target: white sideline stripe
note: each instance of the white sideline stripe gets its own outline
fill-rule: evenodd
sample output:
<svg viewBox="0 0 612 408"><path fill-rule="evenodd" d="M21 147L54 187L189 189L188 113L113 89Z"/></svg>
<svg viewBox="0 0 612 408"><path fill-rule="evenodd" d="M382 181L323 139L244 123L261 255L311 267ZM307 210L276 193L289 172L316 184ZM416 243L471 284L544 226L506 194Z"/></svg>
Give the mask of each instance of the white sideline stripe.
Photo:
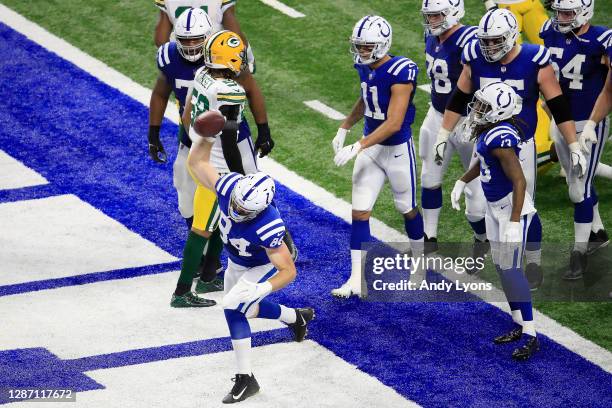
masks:
<svg viewBox="0 0 612 408"><path fill-rule="evenodd" d="M429 84L424 84L422 85L418 85L417 88L430 94L431 94L431 85Z"/></svg>
<svg viewBox="0 0 612 408"><path fill-rule="evenodd" d="M98 60L92 57L5 6L0 3L0 21L35 42L65 59L104 82L147 106L150 98L151 91ZM351 219L351 205L271 159L260 160L262 169L272 175L280 182L292 190L297 191L318 206L350 223ZM612 374L612 353L575 333L571 330L534 309L539 332L549 337L558 343L608 372ZM371 222L371 230L374 237L380 240L390 242L406 242L406 237L398 231L372 217ZM175 104L167 104L166 117L178 124L178 111ZM509 312L508 306L491 303L505 312Z"/></svg>
<svg viewBox="0 0 612 408"><path fill-rule="evenodd" d="M290 17L295 18L301 18L305 17L305 15L277 0L259 0L263 3L277 10Z"/></svg>
<svg viewBox="0 0 612 408"><path fill-rule="evenodd" d="M346 116L340 112L326 105L318 100L311 100L309 101L304 101L303 103L310 108L316 111L333 120L345 120Z"/></svg>

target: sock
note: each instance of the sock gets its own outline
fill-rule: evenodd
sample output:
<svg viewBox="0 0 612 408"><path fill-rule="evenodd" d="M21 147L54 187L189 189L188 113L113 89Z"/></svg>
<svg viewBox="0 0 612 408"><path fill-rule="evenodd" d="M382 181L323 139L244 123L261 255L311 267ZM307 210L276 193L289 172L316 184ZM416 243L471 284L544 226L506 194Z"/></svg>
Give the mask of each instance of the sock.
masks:
<svg viewBox="0 0 612 408"><path fill-rule="evenodd" d="M248 338L238 339L237 340L231 339L232 345L236 359L237 367L236 374L244 374L251 375L252 372L250 355L251 351L251 339L249 336Z"/></svg>
<svg viewBox="0 0 612 408"><path fill-rule="evenodd" d="M527 242L525 246L525 255L527 264L536 263L534 264L541 265L541 251L542 231L542 227L540 219L538 213L535 213L530 224L527 234Z"/></svg>
<svg viewBox="0 0 612 408"><path fill-rule="evenodd" d="M469 222L474 232L474 237L483 243L486 239L486 223L484 217L478 217L470 215L467 215L468 222Z"/></svg>
<svg viewBox="0 0 612 408"><path fill-rule="evenodd" d="M500 275L501 285L512 310L520 310L523 323L533 319L531 299L531 294L528 282L521 268L513 268L509 269L501 270ZM513 311L513 320L516 322L515 316Z"/></svg>
<svg viewBox="0 0 612 408"><path fill-rule="evenodd" d="M203 267L200 275L200 279L206 282L211 282L216 278L217 274L217 262L223 247L223 243L220 236L220 230L216 229L212 234L208 241L207 249Z"/></svg>
<svg viewBox="0 0 612 408"><path fill-rule="evenodd" d="M516 309L512 309L512 304L516 303L514 302L509 302L511 305L511 311L513 322L517 325L522 327L523 323L522 317L520 309L516 305Z"/></svg>
<svg viewBox="0 0 612 408"><path fill-rule="evenodd" d="M183 252L183 261L181 267L181 271L175 293L177 295L182 295L188 291L184 291L184 285L188 285L191 289L191 284L196 270L201 260L202 253L207 241L207 238L201 236L190 230ZM178 292L183 291L182 294Z"/></svg>
<svg viewBox="0 0 612 408"><path fill-rule="evenodd" d="M598 207L598 203L595 203L593 207L593 220L591 226L591 230L594 232L605 229L600 215Z"/></svg>
<svg viewBox="0 0 612 408"><path fill-rule="evenodd" d="M280 305L280 308L281 312L279 320L287 324L292 324L296 322L297 318L296 312L294 308L289 308L283 305Z"/></svg>
<svg viewBox="0 0 612 408"><path fill-rule="evenodd" d="M601 177L612 179L612 166L599 162L596 168L595 175Z"/></svg>
<svg viewBox="0 0 612 408"><path fill-rule="evenodd" d="M356 284L360 284L361 280L361 254L362 244L371 240L369 220L362 221L360 220L352 220L350 241L351 257L351 275L350 279L354 281Z"/></svg>
<svg viewBox="0 0 612 408"><path fill-rule="evenodd" d="M281 308L279 304L264 299L259 302L259 312L257 316L259 318L278 320L281 316Z"/></svg>
<svg viewBox="0 0 612 408"><path fill-rule="evenodd" d="M536 336L535 324L533 320L523 321L523 333L533 337L537 337Z"/></svg>
<svg viewBox="0 0 612 408"><path fill-rule="evenodd" d="M441 187L430 189L423 187L421 196L423 216L424 232L428 238L437 237L437 231L439 219L439 215L441 211L442 203L442 191Z"/></svg>
<svg viewBox="0 0 612 408"><path fill-rule="evenodd" d="M423 219L420 213L418 211L416 215L413 219L404 218L405 229L411 244L411 248L413 249L413 256L416 256L418 254L414 254L415 247L421 249L419 253L422 253L422 248L424 240L424 229ZM421 245L414 245L419 244Z"/></svg>
<svg viewBox="0 0 612 408"><path fill-rule="evenodd" d="M580 251L582 254L586 252L592 225L593 217L593 206L591 198L585 198L582 202L574 204L574 223L575 239L574 250Z"/></svg>

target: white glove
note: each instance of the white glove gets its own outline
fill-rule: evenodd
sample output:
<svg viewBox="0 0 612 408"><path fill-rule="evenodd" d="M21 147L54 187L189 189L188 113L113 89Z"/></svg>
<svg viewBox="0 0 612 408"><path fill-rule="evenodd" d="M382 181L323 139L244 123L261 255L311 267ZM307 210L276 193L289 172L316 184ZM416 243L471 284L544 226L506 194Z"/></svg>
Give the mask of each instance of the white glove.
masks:
<svg viewBox="0 0 612 408"><path fill-rule="evenodd" d="M458 211L462 210L461 209L460 204L459 202L464 191L466 187L466 183L461 180L457 180L455 184L451 193L451 202L452 208L453 208Z"/></svg>
<svg viewBox="0 0 612 408"><path fill-rule="evenodd" d="M223 307L227 309L236 309L240 303L249 303L266 296L272 291L272 286L270 282L266 281L262 283L257 283L251 282L242 277L236 284L223 298Z"/></svg>
<svg viewBox="0 0 612 408"><path fill-rule="evenodd" d="M588 120L585 125L582 132L578 137L578 141L583 152L586 154L590 153L592 146L591 144L597 144L597 136L595 132L596 123L592 120Z"/></svg>
<svg viewBox="0 0 612 408"><path fill-rule="evenodd" d="M522 242L522 237L521 226L520 222L516 222L508 221L506 224L504 233L502 237L502 242L507 243L518 243Z"/></svg>
<svg viewBox="0 0 612 408"><path fill-rule="evenodd" d="M344 165L358 154L361 150L361 145L359 141L358 141L353 144L344 147L338 151L334 158L335 164L339 167Z"/></svg>
<svg viewBox="0 0 612 408"><path fill-rule="evenodd" d="M247 60L248 66L250 73L254 74L256 69L255 62L255 58L254 56L252 47L250 43L249 43L246 50Z"/></svg>
<svg viewBox="0 0 612 408"><path fill-rule="evenodd" d="M444 157L444 154L450 133L451 132L440 126L433 148L434 161L439 165L441 165Z"/></svg>
<svg viewBox="0 0 612 408"><path fill-rule="evenodd" d="M570 144L569 143L568 147L570 151L570 155L572 170L580 178L584 177L587 167L586 159L582 151L578 142L574 142Z"/></svg>
<svg viewBox="0 0 612 408"><path fill-rule="evenodd" d="M340 128L339 128L335 136L332 141L332 146L334 150L334 153L337 154L338 152L344 145L345 138L349 131L348 129Z"/></svg>
<svg viewBox="0 0 612 408"><path fill-rule="evenodd" d="M487 11L489 11L493 9L498 8L497 4L492 0L487 0L483 2L485 7Z"/></svg>

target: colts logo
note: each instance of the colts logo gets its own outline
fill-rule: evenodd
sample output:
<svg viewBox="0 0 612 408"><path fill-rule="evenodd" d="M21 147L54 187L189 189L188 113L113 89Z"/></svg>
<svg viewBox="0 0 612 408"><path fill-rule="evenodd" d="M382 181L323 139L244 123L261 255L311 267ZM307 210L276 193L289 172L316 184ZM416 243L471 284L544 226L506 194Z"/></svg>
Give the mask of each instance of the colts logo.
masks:
<svg viewBox="0 0 612 408"><path fill-rule="evenodd" d="M235 48L240 46L241 42L239 38L234 36L233 36L228 39L227 44L230 47Z"/></svg>
<svg viewBox="0 0 612 408"><path fill-rule="evenodd" d="M378 20L377 23L380 29L380 34L384 37L386 38L390 36L391 34L391 28L386 21L381 19L382 20Z"/></svg>
<svg viewBox="0 0 612 408"><path fill-rule="evenodd" d="M461 0L455 0L457 1L449 0L449 4L454 7L459 7Z"/></svg>
<svg viewBox="0 0 612 408"><path fill-rule="evenodd" d="M501 89L498 89L499 93L497 97L497 103L500 108L506 108L511 104L512 100L512 98L510 94L505 92ZM502 100L503 95L507 97L507 102L502 101Z"/></svg>
<svg viewBox="0 0 612 408"><path fill-rule="evenodd" d="M593 2L593 0L581 0L582 5L587 8L591 6Z"/></svg>
<svg viewBox="0 0 612 408"><path fill-rule="evenodd" d="M515 29L517 27L517 23L516 20L512 14L505 13L504 16L508 24L511 29Z"/></svg>

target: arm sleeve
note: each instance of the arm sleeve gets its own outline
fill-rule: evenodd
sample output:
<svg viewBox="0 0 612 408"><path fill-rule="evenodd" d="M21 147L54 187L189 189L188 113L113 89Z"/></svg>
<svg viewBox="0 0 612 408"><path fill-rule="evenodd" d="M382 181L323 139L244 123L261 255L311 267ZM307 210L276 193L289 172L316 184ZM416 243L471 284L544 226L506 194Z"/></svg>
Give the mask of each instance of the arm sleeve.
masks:
<svg viewBox="0 0 612 408"><path fill-rule="evenodd" d="M238 117L240 114L240 105L231 105L223 105L219 108L221 113L226 117L226 123L221 135L221 140L223 153L227 164L230 171L238 173L244 174L244 171L241 154L238 145Z"/></svg>

